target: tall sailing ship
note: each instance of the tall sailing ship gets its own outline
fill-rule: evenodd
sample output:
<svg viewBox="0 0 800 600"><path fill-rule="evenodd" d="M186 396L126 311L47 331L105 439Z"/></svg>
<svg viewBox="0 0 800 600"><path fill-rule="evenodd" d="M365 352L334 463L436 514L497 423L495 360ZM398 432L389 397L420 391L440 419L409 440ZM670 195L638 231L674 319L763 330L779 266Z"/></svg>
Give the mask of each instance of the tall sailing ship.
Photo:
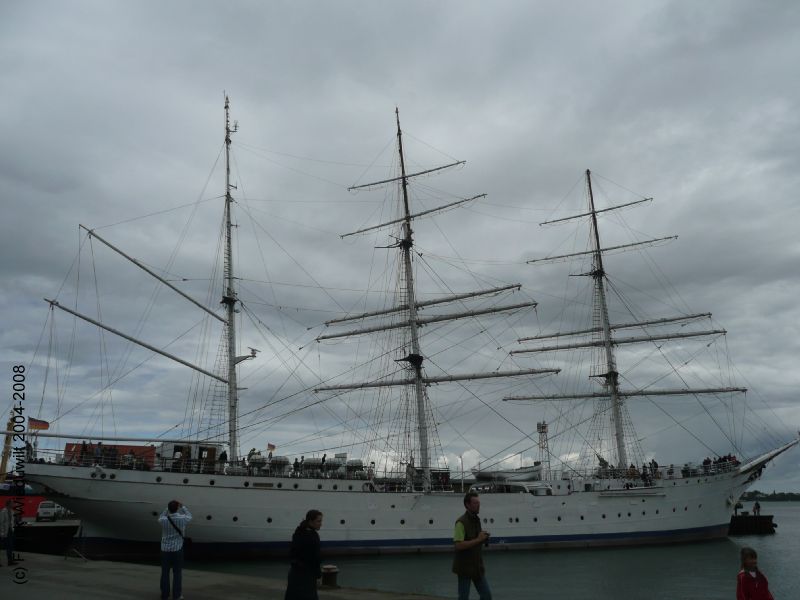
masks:
<svg viewBox="0 0 800 600"><path fill-rule="evenodd" d="M477 201L481 196L462 198L433 209L414 210L409 188L418 178L464 163L460 161L408 173L399 113L395 113L398 175L353 190L395 186L399 203L396 218L345 235L390 232L384 250L397 253L395 264L398 283L383 306L328 321L316 339L320 347L365 339L372 355L362 364L379 365L383 369L358 382L323 382L312 389L322 403L356 394L372 403L366 437L387 440L385 448L355 458L332 447L299 460L253 451L245 458L240 451L238 368L257 353L237 355L236 316L240 306L234 263L233 185L230 180L231 125L226 97L222 312L213 310L89 229L88 235L124 256L223 325L223 352L216 369L195 365L51 299L50 305L180 363L226 389L226 439L209 435L190 438L139 440L116 454L97 450L97 444L81 445L76 435L57 459L28 463L25 477L41 485L83 521L82 537L90 552L100 556L147 552L157 548L155 518L170 498L183 498L194 514L191 533L194 551L225 555L284 553L300 515L306 508L318 508L326 514L323 545L329 552L451 551L453 518L464 508L440 440L434 394L452 385L464 390L481 382L514 381L516 389L545 389L543 381L558 381L561 359L548 368L518 366L528 355L589 352L595 357L587 373L595 388L565 393L525 393L503 397L507 402L592 403L592 415L579 458L570 461L551 453L547 421L537 422L539 462L514 469L499 460L486 460L475 471L475 487L484 497L481 515L494 547L525 548L646 544L724 537L737 500L771 460L797 443L794 439L756 456L720 459L709 465L654 463L639 446L627 407L629 398L742 394L746 390L733 386L690 388L623 387L616 360L619 346L723 336L720 329L687 330L685 325L706 320L709 315L687 314L619 323L610 320L604 257L609 249L601 245L597 214L611 210L595 208L591 174L585 172L589 208L579 216L591 224L590 249L571 255L550 256L546 260L588 259L594 304L590 328L519 338L526 346L503 351L517 367L469 372L445 372L425 343L449 333L437 327L460 321L476 323L481 334L491 318L527 314L537 304L531 300L512 302L505 299L522 288L517 283L431 297L419 293L414 224L425 217ZM105 437L107 448L138 439ZM680 325L683 332L664 333L667 325Z"/></svg>

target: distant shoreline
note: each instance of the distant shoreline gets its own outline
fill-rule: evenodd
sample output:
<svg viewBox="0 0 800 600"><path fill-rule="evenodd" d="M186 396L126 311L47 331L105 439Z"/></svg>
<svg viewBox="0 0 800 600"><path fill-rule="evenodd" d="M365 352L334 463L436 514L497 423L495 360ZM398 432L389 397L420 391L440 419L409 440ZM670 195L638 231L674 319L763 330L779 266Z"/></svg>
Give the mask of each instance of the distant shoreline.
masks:
<svg viewBox="0 0 800 600"><path fill-rule="evenodd" d="M800 501L800 493L786 492L773 492L769 494L761 492L757 490L752 490L754 491L745 492L740 499L740 501L745 502L757 501L762 502L775 502L796 501Z"/></svg>

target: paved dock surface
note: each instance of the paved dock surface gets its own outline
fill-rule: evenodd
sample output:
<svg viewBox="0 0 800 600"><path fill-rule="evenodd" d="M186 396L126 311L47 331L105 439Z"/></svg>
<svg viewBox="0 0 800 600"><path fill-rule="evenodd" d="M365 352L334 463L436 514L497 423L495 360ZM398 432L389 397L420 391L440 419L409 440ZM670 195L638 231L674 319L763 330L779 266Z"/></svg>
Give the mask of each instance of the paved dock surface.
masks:
<svg viewBox="0 0 800 600"><path fill-rule="evenodd" d="M11 567L6 565L4 555L0 569L0 598L24 598L28 600L124 600L159 599L160 566L104 561L88 561L78 558L26 553L23 561ZM283 600L286 581L249 576L183 569L183 594L186 600L216 600L220 599L243 600ZM384 592L367 589L339 588L334 590L320 589L319 600L444 600L440 597L401 593ZM369 581L364 580L364 588L369 588ZM25 583L15 583L15 577L20 581L25 579Z"/></svg>

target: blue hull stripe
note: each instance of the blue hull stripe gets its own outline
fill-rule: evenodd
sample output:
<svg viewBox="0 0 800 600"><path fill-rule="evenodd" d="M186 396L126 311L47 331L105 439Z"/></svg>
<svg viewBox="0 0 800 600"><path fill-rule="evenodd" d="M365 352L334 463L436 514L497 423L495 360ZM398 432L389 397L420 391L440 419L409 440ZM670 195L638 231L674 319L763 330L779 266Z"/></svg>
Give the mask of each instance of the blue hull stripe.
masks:
<svg viewBox="0 0 800 600"><path fill-rule="evenodd" d="M591 534L493 537L491 543L495 545L513 546L519 544L552 544L565 543L572 544L584 542L601 545L604 540L609 542L629 540L658 540L669 541L674 538L702 539L715 536L724 537L727 533L729 522L717 525L688 529ZM330 549L345 548L398 548L448 546L453 544L452 538L427 538L423 539L343 540L339 541L322 541L322 547ZM289 547L289 540L277 542L238 542L226 543L216 542L212 543L194 542L193 546L206 547L218 546L227 549L283 549ZM119 540L111 538L88 537L82 539L88 543L101 545L134 544L150 545L154 542L135 542Z"/></svg>

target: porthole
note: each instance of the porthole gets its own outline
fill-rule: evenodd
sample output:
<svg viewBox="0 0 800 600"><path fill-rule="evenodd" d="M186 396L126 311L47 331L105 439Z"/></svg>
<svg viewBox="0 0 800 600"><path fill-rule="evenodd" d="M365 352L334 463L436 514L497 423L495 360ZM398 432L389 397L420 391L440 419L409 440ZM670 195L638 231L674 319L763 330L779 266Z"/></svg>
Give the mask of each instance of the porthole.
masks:
<svg viewBox="0 0 800 600"><path fill-rule="evenodd" d="M238 520L238 516L235 516L231 519L235 522L239 521Z"/></svg>
<svg viewBox="0 0 800 600"><path fill-rule="evenodd" d="M106 478L106 474L104 473L102 473L100 477L102 478L100 479L104 479Z"/></svg>
<svg viewBox="0 0 800 600"><path fill-rule="evenodd" d="M429 519L429 524L432 525L434 521L432 520L434 519Z"/></svg>
<svg viewBox="0 0 800 600"><path fill-rule="evenodd" d="M395 505L393 504L390 506L393 510L395 507Z"/></svg>
<svg viewBox="0 0 800 600"><path fill-rule="evenodd" d="M602 514L602 518L604 519L606 518L606 514Z"/></svg>
<svg viewBox="0 0 800 600"><path fill-rule="evenodd" d="M629 511L627 514L628 517L631 517L631 513Z"/></svg>
<svg viewBox="0 0 800 600"><path fill-rule="evenodd" d="M293 483L293 488L296 489L298 489L299 485L300 484L295 483L294 485Z"/></svg>
<svg viewBox="0 0 800 600"><path fill-rule="evenodd" d="M487 518L484 518L483 521L484 523L488 523L488 522Z"/></svg>
<svg viewBox="0 0 800 600"><path fill-rule="evenodd" d="M645 516L646 516L646 511L642 511L642 515Z"/></svg>
<svg viewBox="0 0 800 600"><path fill-rule="evenodd" d="M509 517L508 521L510 522L508 523L513 523L513 518Z"/></svg>
<svg viewBox="0 0 800 600"><path fill-rule="evenodd" d="M156 479L156 482L160 483L162 481L162 477L160 476L159 475Z"/></svg>
<svg viewBox="0 0 800 600"><path fill-rule="evenodd" d="M492 517L491 519L490 517L489 522L493 524L494 523L494 519Z"/></svg>
<svg viewBox="0 0 800 600"><path fill-rule="evenodd" d="M249 481L245 481L243 485L245 486L243 487L249 487L250 484Z"/></svg>
<svg viewBox="0 0 800 600"><path fill-rule="evenodd" d="M272 518L270 517L267 518L267 523L272 523Z"/></svg>
<svg viewBox="0 0 800 600"><path fill-rule="evenodd" d="M656 509L655 513L658 514L659 514L659 509Z"/></svg>
<svg viewBox="0 0 800 600"><path fill-rule="evenodd" d="M559 483L557 486L557 490L558 488L560 491L561 487Z"/></svg>
<svg viewBox="0 0 800 600"><path fill-rule="evenodd" d="M702 508L702 504L699 504L698 507L698 509L701 509Z"/></svg>
<svg viewBox="0 0 800 600"><path fill-rule="evenodd" d="M401 519L400 522L401 525L404 525L405 524L405 520L403 519Z"/></svg>
<svg viewBox="0 0 800 600"><path fill-rule="evenodd" d="M158 517L158 513L155 511L154 511L151 513L153 517Z"/></svg>
<svg viewBox="0 0 800 600"><path fill-rule="evenodd" d="M621 518L622 515L620 514L622 513L618 513L618 518Z"/></svg>
<svg viewBox="0 0 800 600"><path fill-rule="evenodd" d="M333 490L338 490L338 485L334 484L333 486Z"/></svg>
<svg viewBox="0 0 800 600"><path fill-rule="evenodd" d="M375 525L376 521L373 519L370 521L371 525Z"/></svg>
<svg viewBox="0 0 800 600"><path fill-rule="evenodd" d="M188 478L184 478L183 481L184 484L187 484L189 482Z"/></svg>
<svg viewBox="0 0 800 600"><path fill-rule="evenodd" d="M282 488L282 482L278 482L277 484L277 488Z"/></svg>
<svg viewBox="0 0 800 600"><path fill-rule="evenodd" d="M642 500L643 503L646 501L643 497Z"/></svg>
<svg viewBox="0 0 800 600"><path fill-rule="evenodd" d="M685 506L684 511L688 511L688 506Z"/></svg>
<svg viewBox="0 0 800 600"><path fill-rule="evenodd" d="M676 513L676 509L674 506L672 509L673 514L675 511Z"/></svg>
<svg viewBox="0 0 800 600"><path fill-rule="evenodd" d="M344 525L345 524L345 520L343 519L340 520L340 525Z"/></svg>
<svg viewBox="0 0 800 600"><path fill-rule="evenodd" d="M561 516L558 516L557 519L559 522L562 520Z"/></svg>
<svg viewBox="0 0 800 600"><path fill-rule="evenodd" d="M353 490L353 486L351 485L349 485L348 488L348 490L352 491Z"/></svg>
<svg viewBox="0 0 800 600"><path fill-rule="evenodd" d="M582 514L580 517L580 520L584 520L584 516Z"/></svg>
<svg viewBox="0 0 800 600"><path fill-rule="evenodd" d="M538 517L534 517L533 520L534 522L538 522Z"/></svg>
<svg viewBox="0 0 800 600"><path fill-rule="evenodd" d="M116 478L116 474L112 473L113 474L110 474L109 478L113 480L114 479Z"/></svg>
<svg viewBox="0 0 800 600"><path fill-rule="evenodd" d="M321 490L322 488L322 484L318 484L317 487L317 488Z"/></svg>
<svg viewBox="0 0 800 600"><path fill-rule="evenodd" d="M519 518L515 518L515 522L517 523L519 522Z"/></svg>
<svg viewBox="0 0 800 600"><path fill-rule="evenodd" d="M212 518L212 516L211 515L207 515L206 517L207 518L205 519L210 521Z"/></svg>
<svg viewBox="0 0 800 600"><path fill-rule="evenodd" d="M214 484L215 486L215 479L214 481L213 479L209 481L209 484L213 486Z"/></svg>

